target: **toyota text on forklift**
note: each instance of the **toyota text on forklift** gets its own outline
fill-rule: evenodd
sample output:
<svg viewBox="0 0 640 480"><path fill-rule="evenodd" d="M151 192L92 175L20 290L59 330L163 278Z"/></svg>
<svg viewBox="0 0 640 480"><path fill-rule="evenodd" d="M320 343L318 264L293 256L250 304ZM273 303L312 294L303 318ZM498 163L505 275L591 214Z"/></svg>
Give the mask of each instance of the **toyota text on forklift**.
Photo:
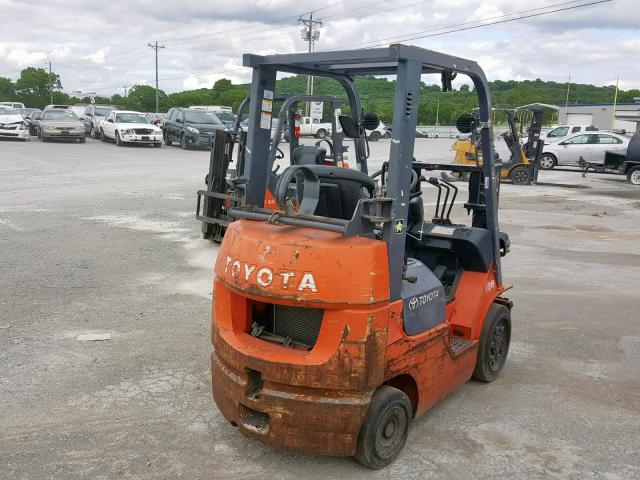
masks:
<svg viewBox="0 0 640 480"><path fill-rule="evenodd" d="M378 470L397 458L407 440L410 423L472 377L488 383L495 379L505 364L510 340L512 303L505 297L500 260L509 248L508 236L498 230L498 175L495 170L489 91L484 72L475 62L411 46L395 44L386 48L264 56L244 55L244 65L253 69L246 148L233 180L241 200L228 209L229 222L215 267L212 342L213 397L224 417L246 435L279 449L316 454L354 457L364 465ZM354 168L328 163L320 147L299 146L306 155L293 155L291 164L280 173L273 171L274 144L271 140L271 111L267 108L273 98L278 71L336 79L344 88L350 113L338 118L345 137L356 140ZM481 165L427 164L413 158L421 74L440 74L447 89L456 73L465 74L473 81L479 104L477 129L484 161ZM369 175L364 130L377 126L377 116L363 113L354 80L356 75L394 75L397 79L389 158L381 170ZM471 219L470 226L453 224L449 217L459 189L447 180L422 175L437 170L468 174L468 197L463 205ZM434 217L427 218L421 197L423 185L439 190ZM275 200L276 208L264 208L267 192Z"/></svg>

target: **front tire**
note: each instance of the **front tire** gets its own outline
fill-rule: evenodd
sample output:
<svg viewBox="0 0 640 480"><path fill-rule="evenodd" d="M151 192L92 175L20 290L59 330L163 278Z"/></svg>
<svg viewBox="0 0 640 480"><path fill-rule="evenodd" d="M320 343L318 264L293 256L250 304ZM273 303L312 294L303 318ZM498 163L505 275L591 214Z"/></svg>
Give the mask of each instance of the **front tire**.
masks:
<svg viewBox="0 0 640 480"><path fill-rule="evenodd" d="M553 155L549 154L543 154L541 158L539 163L539 167L544 170L550 170L554 168L556 166L557 162L556 158Z"/></svg>
<svg viewBox="0 0 640 480"><path fill-rule="evenodd" d="M374 131L370 134L369 139L371 141L376 142L380 140L381 139L381 135L380 132Z"/></svg>
<svg viewBox="0 0 640 480"><path fill-rule="evenodd" d="M627 175L627 179L631 184L636 185L640 185L640 166L637 166L630 169Z"/></svg>
<svg viewBox="0 0 640 480"><path fill-rule="evenodd" d="M186 150L188 150L189 147L188 146L186 137L183 133L180 138L180 145L181 149Z"/></svg>
<svg viewBox="0 0 640 480"><path fill-rule="evenodd" d="M491 382L496 379L504 365L507 357L510 343L511 331L511 319L510 310L503 305L494 303L490 308L484 321L478 349L478 354L475 368L473 374L473 378L484 382Z"/></svg>
<svg viewBox="0 0 640 480"><path fill-rule="evenodd" d="M412 418L412 407L408 396L402 391L387 385L383 385L377 389L373 396L367 413L360 430L357 445L355 459L364 466L373 469L380 469L393 462L402 450L406 442L410 423Z"/></svg>
<svg viewBox="0 0 640 480"><path fill-rule="evenodd" d="M163 133L163 137L165 145L170 146L172 145L172 141L170 139L169 141L169 136L165 129L165 132Z"/></svg>
<svg viewBox="0 0 640 480"><path fill-rule="evenodd" d="M100 138L102 142L107 142L107 137L106 137L103 129L101 129L100 132Z"/></svg>
<svg viewBox="0 0 640 480"><path fill-rule="evenodd" d="M122 147L124 144L121 139L118 131L116 131L115 134L115 142L117 146Z"/></svg>
<svg viewBox="0 0 640 480"><path fill-rule="evenodd" d="M530 184L531 180L531 176L530 169L525 165L518 165L512 169L509 173L509 178L514 185L526 185Z"/></svg>

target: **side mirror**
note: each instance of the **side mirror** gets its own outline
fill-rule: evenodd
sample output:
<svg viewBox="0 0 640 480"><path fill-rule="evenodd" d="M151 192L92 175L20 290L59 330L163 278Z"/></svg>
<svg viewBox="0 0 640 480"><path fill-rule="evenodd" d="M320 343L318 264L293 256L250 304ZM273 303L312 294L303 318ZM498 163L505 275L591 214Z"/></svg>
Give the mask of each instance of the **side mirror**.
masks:
<svg viewBox="0 0 640 480"><path fill-rule="evenodd" d="M344 115L340 115L338 118L340 125L341 126L345 136L349 138L359 138L359 129L357 125L350 116Z"/></svg>
<svg viewBox="0 0 640 480"><path fill-rule="evenodd" d="M376 113L371 112L364 114L362 121L363 127L367 130L373 130L377 129L380 124L380 119Z"/></svg>

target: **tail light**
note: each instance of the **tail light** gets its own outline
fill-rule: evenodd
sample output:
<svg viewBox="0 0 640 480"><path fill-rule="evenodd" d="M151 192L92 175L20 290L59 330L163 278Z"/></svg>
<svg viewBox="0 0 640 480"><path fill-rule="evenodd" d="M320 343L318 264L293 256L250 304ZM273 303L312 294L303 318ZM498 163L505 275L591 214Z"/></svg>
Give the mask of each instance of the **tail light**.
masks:
<svg viewBox="0 0 640 480"><path fill-rule="evenodd" d="M301 117L298 113L293 115L294 123L294 135L298 140L300 137L300 131Z"/></svg>

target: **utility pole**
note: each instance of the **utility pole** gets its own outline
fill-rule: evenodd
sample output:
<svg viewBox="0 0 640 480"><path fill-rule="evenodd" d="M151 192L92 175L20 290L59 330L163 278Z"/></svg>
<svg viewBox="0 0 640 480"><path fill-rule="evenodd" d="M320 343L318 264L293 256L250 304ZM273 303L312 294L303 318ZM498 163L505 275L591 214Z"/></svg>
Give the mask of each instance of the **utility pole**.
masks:
<svg viewBox="0 0 640 480"><path fill-rule="evenodd" d="M617 77L616 80L616 84L614 98L613 107L612 118L611 129L613 130L615 127L615 117L617 102L619 83L619 77Z"/></svg>
<svg viewBox="0 0 640 480"><path fill-rule="evenodd" d="M127 96L128 89L127 85L123 85L123 90L125 99Z"/></svg>
<svg viewBox="0 0 640 480"><path fill-rule="evenodd" d="M165 48L164 44L159 46L157 40L154 45L150 43L147 45L155 50L155 94L156 106L155 113L159 113L159 107L158 86L158 49L163 49Z"/></svg>
<svg viewBox="0 0 640 480"><path fill-rule="evenodd" d="M52 70L51 63L49 60L48 64L49 68L49 82L50 100L50 104L53 104L53 98L52 79Z"/></svg>
<svg viewBox="0 0 640 480"><path fill-rule="evenodd" d="M314 42L319 40L320 32L320 28L322 25L322 20L313 20L313 12L310 12L308 20L301 17L298 20L298 24L303 23L303 28L301 32L301 38L308 42L308 52L310 53L314 51ZM307 95L313 95L313 76L308 76L307 81ZM307 102L306 112L306 116L310 116L310 102Z"/></svg>
<svg viewBox="0 0 640 480"><path fill-rule="evenodd" d="M571 80L571 75L569 75L569 79L568 81L566 94L565 109L565 119L567 118L567 114L569 97L570 88Z"/></svg>

